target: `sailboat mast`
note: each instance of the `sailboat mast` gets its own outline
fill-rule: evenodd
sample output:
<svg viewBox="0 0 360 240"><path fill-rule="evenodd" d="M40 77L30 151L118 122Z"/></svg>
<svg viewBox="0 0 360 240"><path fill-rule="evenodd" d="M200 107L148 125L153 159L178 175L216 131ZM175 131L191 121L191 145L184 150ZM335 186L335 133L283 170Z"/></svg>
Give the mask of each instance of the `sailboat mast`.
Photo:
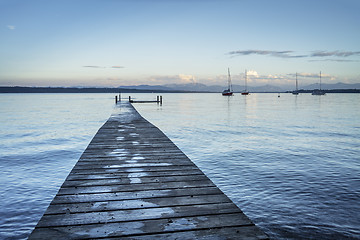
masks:
<svg viewBox="0 0 360 240"><path fill-rule="evenodd" d="M231 79L229 67L228 69L228 88L231 92Z"/></svg>
<svg viewBox="0 0 360 240"><path fill-rule="evenodd" d="M245 93L247 90L247 70L245 70Z"/></svg>
<svg viewBox="0 0 360 240"><path fill-rule="evenodd" d="M321 89L321 70L320 72L320 91Z"/></svg>
<svg viewBox="0 0 360 240"><path fill-rule="evenodd" d="M296 73L296 91L298 91L298 84L297 75L297 71Z"/></svg>

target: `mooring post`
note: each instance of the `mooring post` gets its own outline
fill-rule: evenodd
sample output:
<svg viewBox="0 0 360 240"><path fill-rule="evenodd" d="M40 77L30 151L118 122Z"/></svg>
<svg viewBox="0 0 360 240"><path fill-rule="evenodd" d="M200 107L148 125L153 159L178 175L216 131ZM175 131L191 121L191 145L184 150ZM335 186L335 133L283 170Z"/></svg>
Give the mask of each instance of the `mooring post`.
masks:
<svg viewBox="0 0 360 240"><path fill-rule="evenodd" d="M129 96L129 102L131 102L131 96Z"/></svg>
<svg viewBox="0 0 360 240"><path fill-rule="evenodd" d="M159 96L157 96L157 102L159 102Z"/></svg>
<svg viewBox="0 0 360 240"><path fill-rule="evenodd" d="M162 96L160 96L160 104L162 104Z"/></svg>
<svg viewBox="0 0 360 240"><path fill-rule="evenodd" d="M121 93L119 93L119 101L121 101Z"/></svg>
<svg viewBox="0 0 360 240"><path fill-rule="evenodd" d="M118 96L115 96L115 104L117 104L118 100Z"/></svg>

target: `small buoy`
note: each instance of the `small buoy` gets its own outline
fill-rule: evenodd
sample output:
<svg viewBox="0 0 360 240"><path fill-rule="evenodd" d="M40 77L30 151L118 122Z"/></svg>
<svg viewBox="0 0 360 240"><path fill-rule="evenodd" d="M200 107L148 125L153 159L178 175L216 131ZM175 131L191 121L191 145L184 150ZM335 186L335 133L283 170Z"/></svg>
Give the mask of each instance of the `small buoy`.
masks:
<svg viewBox="0 0 360 240"><path fill-rule="evenodd" d="M280 97L280 94L278 94L278 97Z"/></svg>

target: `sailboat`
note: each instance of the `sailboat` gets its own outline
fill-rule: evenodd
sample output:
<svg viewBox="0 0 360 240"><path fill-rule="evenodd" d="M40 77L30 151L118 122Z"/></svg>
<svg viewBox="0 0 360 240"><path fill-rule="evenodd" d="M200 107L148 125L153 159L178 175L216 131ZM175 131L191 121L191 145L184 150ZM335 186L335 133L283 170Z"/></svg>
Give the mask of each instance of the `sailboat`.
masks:
<svg viewBox="0 0 360 240"><path fill-rule="evenodd" d="M291 93L294 95L298 95L299 94L298 90L298 86L297 73L296 74L296 90Z"/></svg>
<svg viewBox="0 0 360 240"><path fill-rule="evenodd" d="M247 90L247 70L245 70L245 90L240 94L245 95L249 95L249 92Z"/></svg>
<svg viewBox="0 0 360 240"><path fill-rule="evenodd" d="M228 89L224 90L222 93L223 96L232 96L233 94L232 88L231 81L230 71L228 67Z"/></svg>
<svg viewBox="0 0 360 240"><path fill-rule="evenodd" d="M325 95L325 91L323 90L321 90L321 70L320 73L320 88L318 89L314 89L312 93L312 95Z"/></svg>

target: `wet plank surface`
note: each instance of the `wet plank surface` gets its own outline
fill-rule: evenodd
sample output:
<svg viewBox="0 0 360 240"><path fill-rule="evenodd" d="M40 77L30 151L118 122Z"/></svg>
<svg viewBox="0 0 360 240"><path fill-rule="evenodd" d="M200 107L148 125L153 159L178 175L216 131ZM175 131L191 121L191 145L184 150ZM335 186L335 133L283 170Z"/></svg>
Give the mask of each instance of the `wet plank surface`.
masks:
<svg viewBox="0 0 360 240"><path fill-rule="evenodd" d="M117 110L99 130L72 170L29 238L32 239L157 239L267 239L266 235L253 224L231 200L208 179L186 155L157 128L140 116L130 103L120 102Z"/></svg>

